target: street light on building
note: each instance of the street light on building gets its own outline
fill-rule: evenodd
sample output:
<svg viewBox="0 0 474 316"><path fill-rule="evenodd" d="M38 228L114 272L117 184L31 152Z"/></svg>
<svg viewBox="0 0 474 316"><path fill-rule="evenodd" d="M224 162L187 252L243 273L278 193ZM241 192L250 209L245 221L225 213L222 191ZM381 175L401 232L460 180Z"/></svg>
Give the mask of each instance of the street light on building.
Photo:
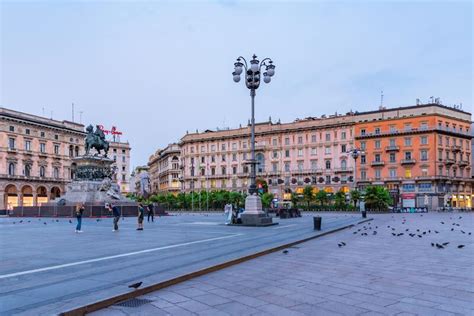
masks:
<svg viewBox="0 0 474 316"><path fill-rule="evenodd" d="M271 82L271 78L275 72L275 66L270 58L265 58L261 61L258 60L256 55L254 54L248 65L247 61L241 55L234 64L233 80L237 83L240 82L241 74L244 74L246 87L250 90L251 102L251 159L248 163L251 165L250 178L249 194L246 199L245 206L245 211L241 217L244 224L251 225L263 225L272 222L270 218L266 216L262 209L261 201L257 194L256 183L256 166L257 162L255 159L255 101L256 90L259 88L261 79L263 74L263 81L267 84ZM264 68L263 72L262 74L262 68Z"/></svg>

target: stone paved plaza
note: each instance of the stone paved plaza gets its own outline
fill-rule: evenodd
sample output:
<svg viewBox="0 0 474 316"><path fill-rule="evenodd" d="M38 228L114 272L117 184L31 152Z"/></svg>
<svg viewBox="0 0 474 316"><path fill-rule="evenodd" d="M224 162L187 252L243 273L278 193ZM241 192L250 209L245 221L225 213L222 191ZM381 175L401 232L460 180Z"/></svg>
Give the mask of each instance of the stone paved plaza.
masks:
<svg viewBox="0 0 474 316"><path fill-rule="evenodd" d="M74 233L76 219L52 218L0 218L0 246L2 250L0 270L0 314L50 315L129 292L128 284L140 281L146 286L154 284L280 245L314 236L312 217L307 215L301 218L281 220L279 225L261 228L251 227L224 226L224 213L186 214L156 218L155 223L145 223L145 231L136 231L136 218L126 218L120 221L120 230L112 233L112 219L84 219L82 234ZM323 214L323 232L359 222L361 218L359 214Z"/></svg>
<svg viewBox="0 0 474 316"><path fill-rule="evenodd" d="M96 315L300 315L474 315L474 247L473 240L474 228L474 214L456 213L431 213L427 214L393 214L371 215L375 220L304 243L289 249L287 254L278 252L234 266L140 297L152 301L137 308L114 306L92 314ZM450 242L442 249L436 247L436 243L440 244ZM345 242L346 246L338 247L340 242ZM411 238L410 233L417 234Z"/></svg>

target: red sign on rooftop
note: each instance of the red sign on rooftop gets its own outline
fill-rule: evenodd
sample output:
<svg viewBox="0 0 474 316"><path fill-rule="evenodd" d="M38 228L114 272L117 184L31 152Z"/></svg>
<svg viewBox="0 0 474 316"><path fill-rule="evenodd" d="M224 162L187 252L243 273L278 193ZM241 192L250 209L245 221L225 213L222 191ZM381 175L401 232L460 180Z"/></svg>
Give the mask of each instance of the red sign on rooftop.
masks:
<svg viewBox="0 0 474 316"><path fill-rule="evenodd" d="M118 131L116 127L114 126L112 126L111 130L107 130L102 126L104 125L98 125L99 128L107 135L122 135L122 132Z"/></svg>

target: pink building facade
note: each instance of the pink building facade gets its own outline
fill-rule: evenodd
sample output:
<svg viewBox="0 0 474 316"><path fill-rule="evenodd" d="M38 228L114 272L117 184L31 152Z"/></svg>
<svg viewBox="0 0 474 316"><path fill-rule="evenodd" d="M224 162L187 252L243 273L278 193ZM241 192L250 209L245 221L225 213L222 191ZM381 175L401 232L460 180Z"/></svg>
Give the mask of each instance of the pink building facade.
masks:
<svg viewBox="0 0 474 316"><path fill-rule="evenodd" d="M305 186L311 185L315 191L324 190L328 192L347 191L353 186L354 161L347 152L354 146L354 113L343 115L332 115L328 117L299 119L289 123L274 123L270 121L256 124L256 140L257 180L279 199L289 199L292 192L301 193ZM242 128L187 134L182 138L180 144L184 186L185 192L220 189L244 192L248 189L249 166L247 162L250 158L250 126Z"/></svg>

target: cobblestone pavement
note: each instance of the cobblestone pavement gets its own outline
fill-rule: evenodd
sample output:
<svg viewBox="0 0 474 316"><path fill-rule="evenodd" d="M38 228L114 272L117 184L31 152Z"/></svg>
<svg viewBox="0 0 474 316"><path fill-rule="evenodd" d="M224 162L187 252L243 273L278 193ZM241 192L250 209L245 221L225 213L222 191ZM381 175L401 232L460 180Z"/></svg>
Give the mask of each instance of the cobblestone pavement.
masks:
<svg viewBox="0 0 474 316"><path fill-rule="evenodd" d="M474 214L456 213L430 213L426 214L393 214L374 215L374 220L344 231L325 236L288 249L288 253L278 252L234 266L140 297L151 301L136 308L116 305L92 314L96 316L103 315L431 315L474 315L474 246L473 241L474 227ZM447 243L442 249L435 245Z"/></svg>

